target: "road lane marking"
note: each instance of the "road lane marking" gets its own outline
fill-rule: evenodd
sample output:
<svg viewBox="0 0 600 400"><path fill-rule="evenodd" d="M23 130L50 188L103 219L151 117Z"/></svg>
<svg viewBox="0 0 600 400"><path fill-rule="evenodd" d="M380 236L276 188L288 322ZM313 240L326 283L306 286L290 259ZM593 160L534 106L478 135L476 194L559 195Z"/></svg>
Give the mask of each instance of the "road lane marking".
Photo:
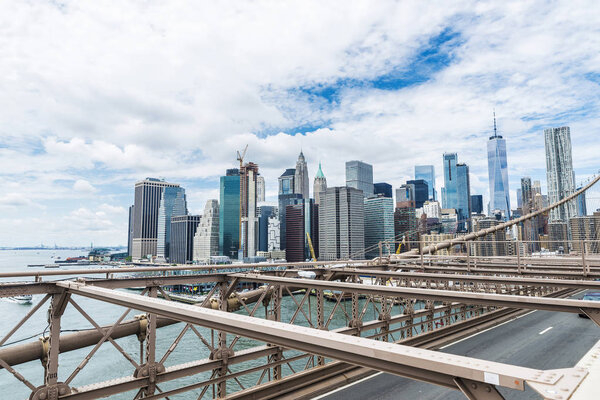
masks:
<svg viewBox="0 0 600 400"><path fill-rule="evenodd" d="M379 375L383 374L383 372L379 372L377 373L372 375L361 379L352 383L346 385L334 390L318 396L311 399L313 400L317 400L322 399L337 392L344 390L348 388L366 381Z"/></svg>
<svg viewBox="0 0 600 400"><path fill-rule="evenodd" d="M519 318L524 317L538 310L534 310L524 314L516 317L486 329L473 334L464 338L458 340L446 345L439 348L439 350L442 350L446 348L467 340L472 338L476 336L489 331L496 328L514 321Z"/></svg>
<svg viewBox="0 0 600 400"><path fill-rule="evenodd" d="M543 335L544 334L553 328L554 327L549 327L543 330L544 331L539 332L539 335Z"/></svg>

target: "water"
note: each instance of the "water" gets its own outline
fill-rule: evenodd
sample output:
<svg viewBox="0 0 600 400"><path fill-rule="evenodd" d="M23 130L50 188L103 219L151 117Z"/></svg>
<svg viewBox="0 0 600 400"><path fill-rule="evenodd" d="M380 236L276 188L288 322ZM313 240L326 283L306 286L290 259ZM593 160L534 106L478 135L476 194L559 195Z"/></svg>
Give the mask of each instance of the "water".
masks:
<svg viewBox="0 0 600 400"><path fill-rule="evenodd" d="M72 388L133 374L134 366L107 341L101 347L71 383ZM42 268L28 268L27 264L48 264L54 262L56 255L63 259L70 256L86 255L82 252L63 250L42 250L8 251L0 251L0 272L45 270ZM194 333L188 330L178 346L165 362L166 367L209 357L209 351ZM125 310L121 307L73 295L73 299L100 325L113 324ZM46 314L48 304L44 304L7 342L26 339L23 343L33 341L42 336L47 327ZM0 326L0 338L4 336L33 306L14 303L0 300L0 314L2 318ZM89 347L83 349L59 354L59 381L65 381L71 373L93 348ZM10 398L28 398L31 391L8 372L0 369L0 394L11 393ZM158 329L157 339L157 362L161 358L185 325L180 323ZM66 335L70 331L93 328L91 324L69 304L62 318L61 328ZM43 384L43 369L40 361L38 360L13 367L35 386ZM164 391L210 379L210 371L158 385ZM115 340L139 363L139 343L136 335ZM347 319L342 309L346 308L346 313L351 314L350 304L343 304L338 309L328 329L335 329L346 325ZM297 307L295 303L289 296L282 299L282 320L288 323ZM238 378L244 387L255 385L262 373L258 372ZM262 343L241 337L235 347L235 351L261 345ZM233 365L229 368L234 372L264 363L264 358L239 365ZM201 389L169 397L173 399L195 399L199 396ZM306 313L312 312L312 319L316 316L316 302L313 297L310 302L310 312L308 300L303 307ZM212 339L211 330L198 327L198 330L209 343ZM291 363L295 371L302 370L306 363L305 359ZM325 302L324 312L326 320L335 304L330 302ZM110 397L116 399L132 399L135 391ZM296 324L308 326L308 322L302 313L298 313ZM241 389L233 380L228 383L228 391L236 391ZM255 314L260 317L265 317L265 309L261 304ZM374 319L375 311L368 310L364 320ZM33 305L41 300L44 295L33 295ZM125 320L133 318L140 311L130 311ZM284 376L291 372L289 366L283 365ZM284 354L289 357L300 353L289 351ZM203 398L212 398L212 390L209 390ZM65 277L50 277L45 280L59 280ZM228 335L228 343L232 341L235 335ZM80 269L86 267L74 266L60 269L76 268ZM303 295L296 295L296 300L300 302ZM242 308L238 313L247 314Z"/></svg>

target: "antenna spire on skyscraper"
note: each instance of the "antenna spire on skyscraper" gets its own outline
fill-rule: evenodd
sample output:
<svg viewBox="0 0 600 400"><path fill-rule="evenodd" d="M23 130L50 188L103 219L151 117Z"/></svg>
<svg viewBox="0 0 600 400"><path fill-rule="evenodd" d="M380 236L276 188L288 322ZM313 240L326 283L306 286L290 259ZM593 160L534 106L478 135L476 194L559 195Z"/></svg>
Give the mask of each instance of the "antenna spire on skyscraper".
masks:
<svg viewBox="0 0 600 400"><path fill-rule="evenodd" d="M493 110L494 127L494 137L495 137L499 136L497 134L496 122L495 111L495 107Z"/></svg>

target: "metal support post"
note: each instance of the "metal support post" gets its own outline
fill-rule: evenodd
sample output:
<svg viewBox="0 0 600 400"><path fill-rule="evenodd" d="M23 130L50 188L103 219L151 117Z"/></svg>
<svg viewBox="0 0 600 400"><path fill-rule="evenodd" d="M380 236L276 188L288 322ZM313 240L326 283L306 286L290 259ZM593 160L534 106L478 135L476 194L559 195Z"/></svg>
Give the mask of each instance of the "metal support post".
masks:
<svg viewBox="0 0 600 400"><path fill-rule="evenodd" d="M324 321L324 295L322 289L316 289L317 305L317 328L321 330L325 330ZM317 365L321 366L325 365L325 358L321 356L317 356Z"/></svg>
<svg viewBox="0 0 600 400"><path fill-rule="evenodd" d="M359 295L356 291L351 294L352 310L352 318L349 324L349 327L356 328L356 336L360 336L360 330L362 326L362 322L360 318L359 303ZM358 279L358 276L352 276L352 283L357 283Z"/></svg>
<svg viewBox="0 0 600 400"><path fill-rule="evenodd" d="M45 359L44 385L37 387L30 397L31 400L58 400L59 396L70 394L71 390L67 384L58 381L58 361L60 350L60 342L61 320L71 294L64 291L53 295L48 312L49 336L48 340L47 355Z"/></svg>
<svg viewBox="0 0 600 400"><path fill-rule="evenodd" d="M137 339L141 339L145 336L146 346L145 363L136 368L134 376L139 377L148 377L149 384L142 392L142 396L150 396L154 394L156 390L156 378L158 374L165 371L164 365L156 362L156 345L157 323L157 315L153 313L148 313L146 316L146 322L142 323L145 325L145 335L139 335ZM148 296L152 298L157 298L158 289L155 285L148 289Z"/></svg>
<svg viewBox="0 0 600 400"><path fill-rule="evenodd" d="M378 242L379 254L378 265L380 265L382 261L383 255L382 242L380 241Z"/></svg>
<svg viewBox="0 0 600 400"><path fill-rule="evenodd" d="M470 243L466 242L465 241L466 246L467 264L467 272L471 273L470 272L471 270L470 253Z"/></svg>
<svg viewBox="0 0 600 400"><path fill-rule="evenodd" d="M281 322L281 304L283 292L283 289L281 285L277 285L274 289L272 298L273 300L273 309L270 318L276 321ZM271 362L275 364L273 368L273 380L279 380L283 378L282 373L282 367L280 362L283 358L283 351L279 346L277 352L271 356Z"/></svg>
<svg viewBox="0 0 600 400"><path fill-rule="evenodd" d="M418 243L419 245L420 261L421 265L421 269L424 270L423 253L423 242L421 238Z"/></svg>
<svg viewBox="0 0 600 400"><path fill-rule="evenodd" d="M586 245L584 240L582 240L581 239L580 244L582 259L582 265L583 275L587 277L588 275L588 269L586 265L586 250L585 245Z"/></svg>
<svg viewBox="0 0 600 400"><path fill-rule="evenodd" d="M517 259L518 273L521 274L522 274L521 264L520 257L520 247L521 249L520 242L521 244L520 240L517 239L517 243L516 241L517 247Z"/></svg>
<svg viewBox="0 0 600 400"><path fill-rule="evenodd" d="M218 346L215 350L212 359L221 359L223 363L221 367L217 369L217 377L222 378L226 376L228 368L228 362L229 354L234 352L227 347L227 333L224 331L218 331ZM227 292L228 286L227 282L221 282L219 290L219 309L222 311L227 311ZM217 398L225 398L227 394L226 386L227 380L222 380L217 385Z"/></svg>

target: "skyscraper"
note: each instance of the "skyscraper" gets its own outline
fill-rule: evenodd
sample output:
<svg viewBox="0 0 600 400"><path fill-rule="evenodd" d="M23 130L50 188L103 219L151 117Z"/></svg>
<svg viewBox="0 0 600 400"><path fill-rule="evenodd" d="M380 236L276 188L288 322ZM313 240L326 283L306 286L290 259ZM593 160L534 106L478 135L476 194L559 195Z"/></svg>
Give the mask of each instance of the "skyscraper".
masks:
<svg viewBox="0 0 600 400"><path fill-rule="evenodd" d="M240 224L240 177L238 168L226 170L226 175L220 178L219 224L219 250L220 254L234 259L238 257Z"/></svg>
<svg viewBox="0 0 600 400"><path fill-rule="evenodd" d="M367 258L379 257L379 252L378 242L390 242L392 253L395 249L394 244L394 202L392 198L379 195L381 196L368 198L364 200L365 227L364 226L365 248Z"/></svg>
<svg viewBox="0 0 600 400"><path fill-rule="evenodd" d="M470 218L471 212L471 206L470 201L471 197L470 186L470 180L469 167L463 163L456 164L457 178L456 182L457 184L457 210L459 213L459 229L465 230L469 225L466 220Z"/></svg>
<svg viewBox="0 0 600 400"><path fill-rule="evenodd" d="M296 204L287 206L286 217L286 257L287 261L294 262L304 261L311 258L307 235L310 235L315 253L317 255L319 250L318 245L319 241L318 234L318 208L313 199L302 199Z"/></svg>
<svg viewBox="0 0 600 400"><path fill-rule="evenodd" d="M257 206L257 194L256 190L258 173L258 165L251 162L245 164L240 171L240 191L241 213L241 240L240 247L243 257L252 257L256 256L256 251L258 244L258 229Z"/></svg>
<svg viewBox="0 0 600 400"><path fill-rule="evenodd" d="M428 185L426 181L422 179L417 179L413 180L410 180L405 183L408 185L412 185L414 188L414 192L415 208L419 208L423 207L424 202L428 200L429 192Z"/></svg>
<svg viewBox="0 0 600 400"><path fill-rule="evenodd" d="M490 211L494 213L497 209L502 212L506 220L510 219L510 201L507 166L506 145L505 139L501 136L497 134L495 112L494 113L494 135L489 138L487 145L488 157L488 166L490 198Z"/></svg>
<svg viewBox="0 0 600 400"><path fill-rule="evenodd" d="M258 176L257 179L257 185L256 183L257 189L257 202L264 202L266 197L265 181L263 176Z"/></svg>
<svg viewBox="0 0 600 400"><path fill-rule="evenodd" d="M159 210L158 219L157 257L163 261L169 259L170 251L170 246L171 236L170 232L171 226L171 217L176 216L187 215L188 212L185 191L182 187L166 187L162 192Z"/></svg>
<svg viewBox="0 0 600 400"><path fill-rule="evenodd" d="M258 247L257 251L262 251L264 252L269 251L268 243L269 239L269 232L268 228L270 219L277 215L277 206L271 206L263 205L259 207L258 227L258 234L259 238Z"/></svg>
<svg viewBox="0 0 600 400"><path fill-rule="evenodd" d="M173 184L154 178L148 178L135 184L135 198L133 212L132 258L136 259L143 258L149 255L156 256L157 252L158 226L158 217L162 193L165 187L179 187L179 184Z"/></svg>
<svg viewBox="0 0 600 400"><path fill-rule="evenodd" d="M345 258L364 259L364 195L360 190L349 187L329 187L321 198L321 203L319 207L319 258L323 260L334 260Z"/></svg>
<svg viewBox="0 0 600 400"><path fill-rule="evenodd" d="M428 200L437 200L437 196L435 186L435 170L433 165L418 165L414 167L414 172L415 180L422 179L426 181L428 186Z"/></svg>
<svg viewBox="0 0 600 400"><path fill-rule="evenodd" d="M414 185L406 183L400 186L396 191L396 207L415 207L415 189Z"/></svg>
<svg viewBox="0 0 600 400"><path fill-rule="evenodd" d="M319 168L315 177L313 187L313 193L316 205L320 204L320 197L321 193L326 191L327 187L327 182L325 177L322 171L321 164L319 161Z"/></svg>
<svg viewBox="0 0 600 400"><path fill-rule="evenodd" d="M586 193L584 191L583 193L577 196L575 200L577 205L577 210L578 216L583 217L587 215L587 214ZM578 192L583 187L579 187L577 189Z"/></svg>
<svg viewBox="0 0 600 400"><path fill-rule="evenodd" d="M287 205L297 204L298 200L303 198L301 193L295 193L295 168L290 168L285 170L283 174L279 178L279 188L278 203L280 227L279 226L280 234L280 244L281 250L285 250L286 240L286 209Z"/></svg>
<svg viewBox="0 0 600 400"><path fill-rule="evenodd" d="M374 195L376 196L380 194L385 197L393 198L393 194L392 185L389 184L384 182L380 182L382 183L375 183L374 186Z"/></svg>
<svg viewBox="0 0 600 400"><path fill-rule="evenodd" d="M346 186L362 190L364 197L369 197L373 195L373 170L372 165L359 161L355 160L346 162Z"/></svg>
<svg viewBox="0 0 600 400"><path fill-rule="evenodd" d="M307 164L304 156L301 150L296 165L294 180L294 192L301 194L304 199L310 198L309 193L309 178Z"/></svg>
<svg viewBox="0 0 600 400"><path fill-rule="evenodd" d="M172 263L182 264L191 263L193 260L193 244L196 231L202 217L198 215L183 215L181 216L173 216L171 219L171 244L169 261Z"/></svg>
<svg viewBox="0 0 600 400"><path fill-rule="evenodd" d="M481 195L471 195L471 212L477 214L482 214L483 210L483 196Z"/></svg>
<svg viewBox="0 0 600 400"><path fill-rule="evenodd" d="M533 198L534 193L532 187L532 182L530 177L521 177L521 196L522 202L521 206L524 211L531 209L531 202Z"/></svg>
<svg viewBox="0 0 600 400"><path fill-rule="evenodd" d="M194 262L205 262L210 263L210 257L219 255L219 202L215 199L211 199L207 201L204 209L204 213L201 218L194 237L193 250L193 258Z"/></svg>
<svg viewBox="0 0 600 400"><path fill-rule="evenodd" d="M570 127L549 128L544 130L547 174L548 197L549 203L555 203L575 192L575 177L572 164L572 155L570 133ZM566 222L571 218L577 216L577 206L575 201L571 201L550 211L549 222L561 221Z"/></svg>
<svg viewBox="0 0 600 400"><path fill-rule="evenodd" d="M466 221L470 216L470 190L469 169L466 164L457 163L457 153L444 153L443 157L444 165L444 175L445 185L442 189L442 201L444 209L457 209L458 229L462 230L466 229Z"/></svg>

